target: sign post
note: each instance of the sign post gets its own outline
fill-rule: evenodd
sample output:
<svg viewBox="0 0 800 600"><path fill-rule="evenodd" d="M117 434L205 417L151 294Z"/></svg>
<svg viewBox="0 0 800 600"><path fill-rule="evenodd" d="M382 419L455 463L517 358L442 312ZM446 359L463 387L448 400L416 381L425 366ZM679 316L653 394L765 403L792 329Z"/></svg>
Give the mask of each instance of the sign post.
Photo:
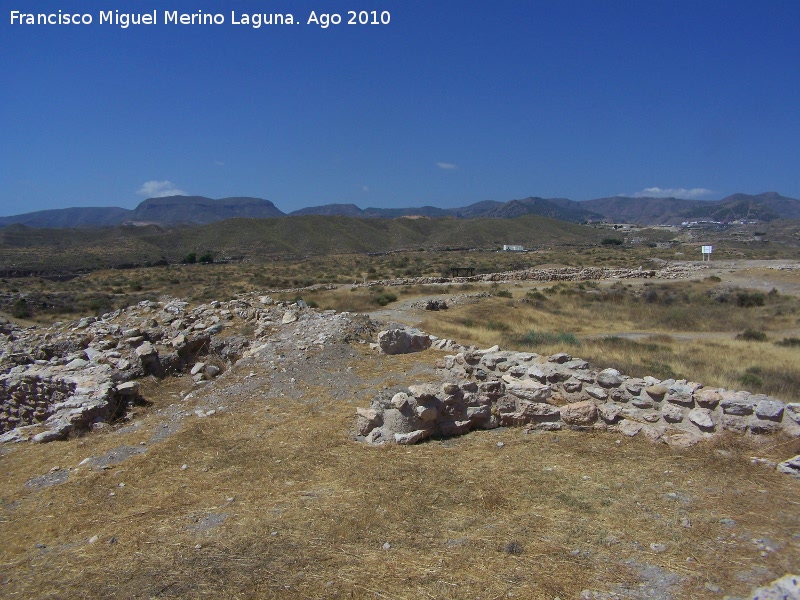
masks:
<svg viewBox="0 0 800 600"><path fill-rule="evenodd" d="M711 257L710 259L713 248L711 245L703 245L702 248L702 258L704 263L707 259L710 263Z"/></svg>

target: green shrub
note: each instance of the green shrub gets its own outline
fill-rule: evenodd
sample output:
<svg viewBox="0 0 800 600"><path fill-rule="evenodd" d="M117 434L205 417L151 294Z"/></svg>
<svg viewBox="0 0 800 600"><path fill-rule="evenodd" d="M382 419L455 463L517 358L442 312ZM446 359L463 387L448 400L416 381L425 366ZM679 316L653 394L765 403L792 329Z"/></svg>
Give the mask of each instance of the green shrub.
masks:
<svg viewBox="0 0 800 600"><path fill-rule="evenodd" d="M204 254L197 259L200 263L206 264L213 263L213 258L210 252L206 252L208 253Z"/></svg>
<svg viewBox="0 0 800 600"><path fill-rule="evenodd" d="M27 302L24 298L19 298L12 304L11 309L11 315L15 318L22 319L31 317L32 315L30 308Z"/></svg>
<svg viewBox="0 0 800 600"><path fill-rule="evenodd" d="M786 347L800 347L800 338L792 337L788 338L784 338L781 342L774 342L778 345Z"/></svg>
<svg viewBox="0 0 800 600"><path fill-rule="evenodd" d="M380 306L387 306L388 304L397 300L397 296L390 292L385 292L374 299Z"/></svg>
<svg viewBox="0 0 800 600"><path fill-rule="evenodd" d="M501 331L506 332L510 330L510 327L506 324L501 322L493 321L489 321L486 326L489 330L496 331Z"/></svg>
<svg viewBox="0 0 800 600"><path fill-rule="evenodd" d="M752 373L745 373L739 377L738 380L741 384L747 387L761 387L764 383L762 378Z"/></svg>
<svg viewBox="0 0 800 600"><path fill-rule="evenodd" d="M557 333L549 332L539 332L531 330L517 339L518 343L525 346L530 346L534 347L543 345L558 344L565 344L579 346L580 342L576 336L572 333L562 332Z"/></svg>
<svg viewBox="0 0 800 600"><path fill-rule="evenodd" d="M527 292L526 296L534 300L541 301L543 301L547 299L545 295L541 292L537 290L535 290Z"/></svg>
<svg viewBox="0 0 800 600"><path fill-rule="evenodd" d="M601 245L608 246L619 246L623 245L624 241L617 238L605 238L601 241Z"/></svg>
<svg viewBox="0 0 800 600"><path fill-rule="evenodd" d="M500 290L495 293L496 296L506 298L513 298L513 295L511 291L507 290Z"/></svg>
<svg viewBox="0 0 800 600"><path fill-rule="evenodd" d="M748 307L763 306L765 303L765 294L758 292L751 292L744 291L736 293L736 302L739 307Z"/></svg>
<svg viewBox="0 0 800 600"><path fill-rule="evenodd" d="M760 366L752 366L747 368L743 374L738 379L739 382L746 386L755 387L760 387L764 385L763 370Z"/></svg>
<svg viewBox="0 0 800 600"><path fill-rule="evenodd" d="M197 257L196 253L192 252L184 257L183 261L182 259L183 264L195 264L197 261Z"/></svg>
<svg viewBox="0 0 800 600"><path fill-rule="evenodd" d="M767 336L765 332L758 330L748 328L743 332L736 335L736 340L751 341L757 341L762 342L767 341Z"/></svg>

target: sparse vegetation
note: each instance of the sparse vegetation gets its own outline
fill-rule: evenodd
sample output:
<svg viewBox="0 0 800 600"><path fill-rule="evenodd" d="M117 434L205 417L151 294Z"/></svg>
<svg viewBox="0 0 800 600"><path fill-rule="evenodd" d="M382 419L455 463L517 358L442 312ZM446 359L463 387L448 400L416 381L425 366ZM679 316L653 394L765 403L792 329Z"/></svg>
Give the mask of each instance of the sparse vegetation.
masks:
<svg viewBox="0 0 800 600"><path fill-rule="evenodd" d="M736 335L736 340L753 341L763 342L767 341L767 334L763 331L762 331L749 328L743 332Z"/></svg>
<svg viewBox="0 0 800 600"><path fill-rule="evenodd" d="M236 414L221 410L211 419L187 418L178 434L157 445L148 442L167 406L179 401L190 416L199 401L187 377L172 383L144 381L145 393L154 408L136 415L136 427L45 445L12 448L1 460L0 522L5 530L2 569L12 574L3 585L20 597L258 597L447 598L482 597L571 598L601 582L637 586L636 570L619 566L622 555L680 572L687 582L676 598L711 598L706 583L724 584L726 593L746 596L753 584L735 578L746 565L757 564L777 574L787 571L787 550L762 555L753 543L731 543L720 554L720 518L736 518L737 528L794 548L796 483L748 461L755 454L778 460L800 452L800 441L788 440L754 450L747 439L728 438L681 452L645 440L570 432L534 435L503 429L408 447L363 448L350 440L354 400L365 407L374 390L417 382L420 362L440 355L380 357L354 345L362 355L319 372L318 383L294 387L284 396L268 380L235 398ZM593 369L613 367L628 375L692 380L733 389L749 389L788 401L800 401L799 302L795 295L737 288L713 275L697 282L525 284L510 291L497 286L493 296L425 315L424 330L483 348L496 345L544 354L566 351L589 361ZM36 277L7 279L2 308L11 313L24 294L28 317L44 322L86 314L99 314L164 294L188 298L194 303L249 292L265 293L323 308L363 312L426 295L493 290L485 285L349 287L353 282L418 273L433 277L450 264L480 264L482 270L507 270L513 262L611 265L615 259L641 265L649 248L602 246L547 250L523 258L488 252L414 252L373 256L353 254L269 261L104 270L59 282ZM145 441L147 452L108 470L74 469L84 458ZM67 483L35 491L25 485L31 474L46 474L55 466L70 470ZM224 515L224 525L207 532L194 528L210 515ZM341 284L334 291L289 289L322 282ZM658 555L637 549L663 540L668 550ZM776 510L763 511L764 488ZM252 336L253 324L238 333ZM676 526L687 517L692 527Z"/></svg>

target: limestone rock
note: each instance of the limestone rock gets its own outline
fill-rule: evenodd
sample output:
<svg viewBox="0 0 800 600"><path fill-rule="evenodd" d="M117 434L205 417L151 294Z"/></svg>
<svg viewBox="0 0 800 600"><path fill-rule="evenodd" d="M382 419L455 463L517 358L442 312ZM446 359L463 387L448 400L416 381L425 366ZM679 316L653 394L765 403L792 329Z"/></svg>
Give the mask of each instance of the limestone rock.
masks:
<svg viewBox="0 0 800 600"><path fill-rule="evenodd" d="M408 389L410 394L419 401L424 402L436 400L438 391L436 386L429 384L423 384L419 385L411 385Z"/></svg>
<svg viewBox="0 0 800 600"><path fill-rule="evenodd" d="M617 424L619 432L627 436L632 437L636 436L641 430L643 426L642 424L637 422L626 419L624 419Z"/></svg>
<svg viewBox="0 0 800 600"><path fill-rule="evenodd" d="M557 363L561 364L566 363L572 360L572 356L566 353L559 353L552 355L548 358L548 362Z"/></svg>
<svg viewBox="0 0 800 600"><path fill-rule="evenodd" d="M395 433L394 436L395 441L397 444L406 445L414 444L421 440L429 436L429 431L425 430L417 430L412 432L406 433Z"/></svg>
<svg viewBox="0 0 800 600"><path fill-rule="evenodd" d="M615 369L609 368L598 373L596 380L599 385L605 388L617 387L623 383L623 379L620 373Z"/></svg>
<svg viewBox="0 0 800 600"><path fill-rule="evenodd" d="M756 407L756 403L748 393L743 394L739 393L733 394L727 392L723 394L723 398L720 404L725 415L743 416L752 415Z"/></svg>
<svg viewBox="0 0 800 600"><path fill-rule="evenodd" d="M118 393L124 396L137 396L139 392L139 383L134 381L129 381L117 385L116 389Z"/></svg>
<svg viewBox="0 0 800 600"><path fill-rule="evenodd" d="M675 404L686 406L690 406L694 404L693 395L694 390L690 385L676 383L669 387L667 395L665 397L666 401Z"/></svg>
<svg viewBox="0 0 800 600"><path fill-rule="evenodd" d="M694 395L696 403L702 408L713 409L718 405L722 398L722 397L719 391L714 389L702 389L695 391Z"/></svg>
<svg viewBox="0 0 800 600"><path fill-rule="evenodd" d="M770 585L758 588L754 590L749 600L800 600L800 576L792 574L788 574L774 581Z"/></svg>
<svg viewBox="0 0 800 600"><path fill-rule="evenodd" d="M532 380L523 380L506 384L506 391L511 394L519 398L533 402L541 402L546 400L552 396L552 389L549 385L545 385Z"/></svg>
<svg viewBox="0 0 800 600"><path fill-rule="evenodd" d="M567 424L571 425L584 426L590 425L596 421L597 417L597 409L594 401L583 401L566 405L560 408L561 416L562 420Z"/></svg>
<svg viewBox="0 0 800 600"><path fill-rule="evenodd" d="M591 397L600 400L606 400L608 397L608 393L603 388L597 387L586 387L585 392Z"/></svg>
<svg viewBox="0 0 800 600"><path fill-rule="evenodd" d="M800 454L794 457L778 464L777 469L779 472L791 475L796 478L800 479Z"/></svg>
<svg viewBox="0 0 800 600"><path fill-rule="evenodd" d="M645 392L652 398L658 401L662 400L669 390L663 385L659 384L655 384L649 386L645 388Z"/></svg>
<svg viewBox="0 0 800 600"><path fill-rule="evenodd" d="M662 413L664 420L668 422L673 423L681 422L683 419L683 412L681 408L672 404L665 404L662 408Z"/></svg>
<svg viewBox="0 0 800 600"><path fill-rule="evenodd" d="M620 417L621 408L616 404L608 402L610 403L604 403L597 406L598 414L602 420L608 423L615 423Z"/></svg>
<svg viewBox="0 0 800 600"><path fill-rule="evenodd" d="M545 403L531 402L524 400L520 400L518 404L519 412L523 415L530 417L537 417L554 418L558 417L561 413L558 407Z"/></svg>
<svg viewBox="0 0 800 600"><path fill-rule="evenodd" d="M140 345L136 348L135 352L137 357L141 359L145 359L153 356L157 354L157 353L154 347L149 341L145 341Z"/></svg>
<svg viewBox="0 0 800 600"><path fill-rule="evenodd" d="M704 430L712 430L715 426L712 412L706 408L694 408L688 414L688 419L698 427Z"/></svg>
<svg viewBox="0 0 800 600"><path fill-rule="evenodd" d="M198 362L191 368L190 373L192 376L196 375L202 372L204 369L206 365L204 362Z"/></svg>
<svg viewBox="0 0 800 600"><path fill-rule="evenodd" d="M755 413L758 418L779 421L783 414L786 405L782 402L772 399L765 398L759 401L755 409Z"/></svg>
<svg viewBox="0 0 800 600"><path fill-rule="evenodd" d="M385 354L390 355L402 354L416 352L424 350L431 346L431 340L429 336L418 332L404 329L393 329L380 332L378 336L378 343L380 348Z"/></svg>
<svg viewBox="0 0 800 600"><path fill-rule="evenodd" d="M785 415L800 425L800 403L790 403L785 406Z"/></svg>

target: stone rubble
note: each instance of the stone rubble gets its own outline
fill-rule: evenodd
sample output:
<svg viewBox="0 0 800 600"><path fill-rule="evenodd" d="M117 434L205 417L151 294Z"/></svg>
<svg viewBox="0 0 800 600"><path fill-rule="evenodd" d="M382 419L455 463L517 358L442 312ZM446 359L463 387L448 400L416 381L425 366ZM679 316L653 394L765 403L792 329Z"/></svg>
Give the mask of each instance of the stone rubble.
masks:
<svg viewBox="0 0 800 600"><path fill-rule="evenodd" d="M705 387L699 383L682 380L628 377L613 369L592 371L586 361L561 353L547 357L527 352L501 351L498 347L482 350L460 346L451 341L432 338L427 344L419 339L424 334L392 330L380 334L393 341L413 335L418 349L430 346L457 352L442 359L439 365L443 376L441 382L413 385L392 395L378 395L367 409L357 410L357 437L371 444L395 443L412 444L432 436L448 436L462 434L477 428L488 429L504 426L521 426L527 431L554 431L566 428L578 430L606 430L632 437L638 435L677 447L688 447L726 430L742 434L764 435L781 432L794 437L800 436L800 403L787 403L762 394ZM781 471L799 474L800 457L782 464Z"/></svg>
<svg viewBox="0 0 800 600"><path fill-rule="evenodd" d="M690 264L673 264L657 269L643 269L588 267L535 268L513 271L489 273L467 277L417 277L370 281L363 283L355 283L353 287L434 285L444 285L485 282L506 283L522 281L538 281L542 282L563 281L579 281L613 279L653 278L664 279L683 279L709 266Z"/></svg>
<svg viewBox="0 0 800 600"><path fill-rule="evenodd" d="M275 302L268 296L248 294L227 302L214 301L191 309L187 301L167 297L108 313L99 318L87 317L68 323L60 323L48 328L20 328L8 323L0 323L0 442L32 440L42 442L62 439L71 433L92 428L121 416L130 404L143 402L137 380L147 376L160 377L188 373L198 385L218 377L245 354L257 352L269 343L270 336L286 328L295 328L302 339L298 347L324 346L331 339L371 337L377 328L368 319L349 314L303 308L294 303Z"/></svg>

